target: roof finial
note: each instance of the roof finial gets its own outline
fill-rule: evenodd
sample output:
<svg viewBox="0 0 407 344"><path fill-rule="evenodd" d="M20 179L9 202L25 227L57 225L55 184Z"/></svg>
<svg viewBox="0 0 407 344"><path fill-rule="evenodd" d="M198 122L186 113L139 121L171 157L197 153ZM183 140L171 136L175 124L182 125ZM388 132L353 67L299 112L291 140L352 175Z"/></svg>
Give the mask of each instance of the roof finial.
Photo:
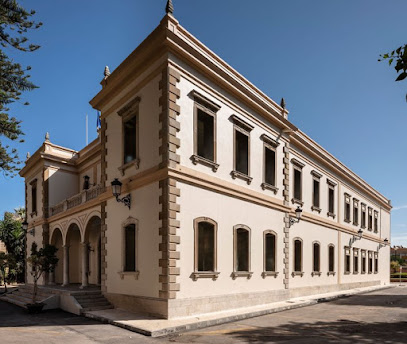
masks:
<svg viewBox="0 0 407 344"><path fill-rule="evenodd" d="M110 75L111 74L108 66L105 66L104 73L104 79L107 79Z"/></svg>
<svg viewBox="0 0 407 344"><path fill-rule="evenodd" d="M46 132L45 137L45 141L49 141L50 140L50 136L49 132Z"/></svg>
<svg viewBox="0 0 407 344"><path fill-rule="evenodd" d="M26 161L30 159L31 156L29 152L27 152L26 159Z"/></svg>
<svg viewBox="0 0 407 344"><path fill-rule="evenodd" d="M286 107L286 103L284 98L282 98L280 104L283 109L287 108Z"/></svg>
<svg viewBox="0 0 407 344"><path fill-rule="evenodd" d="M167 0L166 11L167 14L173 14L174 9L173 5L172 0Z"/></svg>

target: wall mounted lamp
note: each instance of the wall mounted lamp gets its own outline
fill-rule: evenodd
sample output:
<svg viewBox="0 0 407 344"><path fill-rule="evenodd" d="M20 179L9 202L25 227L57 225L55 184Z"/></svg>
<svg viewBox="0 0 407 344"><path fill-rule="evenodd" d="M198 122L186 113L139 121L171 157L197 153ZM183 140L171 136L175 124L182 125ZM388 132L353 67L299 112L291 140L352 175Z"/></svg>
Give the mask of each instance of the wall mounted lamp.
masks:
<svg viewBox="0 0 407 344"><path fill-rule="evenodd" d="M357 231L357 235L353 235L353 237L352 237L350 246L356 241L362 239L363 235L363 233L362 229L359 229L358 233Z"/></svg>
<svg viewBox="0 0 407 344"><path fill-rule="evenodd" d="M130 209L131 205L131 195L129 194L123 197L124 198L119 198L121 194L121 191L122 183L116 178L111 182L113 197L114 195L117 201L122 203Z"/></svg>
<svg viewBox="0 0 407 344"><path fill-rule="evenodd" d="M389 241L386 237L383 241L383 243L379 243L379 250L384 247L386 247L389 243Z"/></svg>
<svg viewBox="0 0 407 344"><path fill-rule="evenodd" d="M28 230L28 224L27 220L24 220L24 222L22 222L22 227L23 231L27 233L33 235L31 236L35 236L35 227L33 228L29 231Z"/></svg>
<svg viewBox="0 0 407 344"><path fill-rule="evenodd" d="M295 211L295 217L290 216L289 221L290 221L289 223L289 227L290 227L295 223L299 223L301 218L302 210L299 206L298 206L296 210Z"/></svg>

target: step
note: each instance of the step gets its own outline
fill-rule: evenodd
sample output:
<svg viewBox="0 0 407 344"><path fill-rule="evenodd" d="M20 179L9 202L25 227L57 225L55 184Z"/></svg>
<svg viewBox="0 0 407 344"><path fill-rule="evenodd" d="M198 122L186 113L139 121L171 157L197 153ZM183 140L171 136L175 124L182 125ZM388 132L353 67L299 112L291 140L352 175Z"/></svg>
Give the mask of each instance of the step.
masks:
<svg viewBox="0 0 407 344"><path fill-rule="evenodd" d="M80 302L80 305L84 308L92 307L103 306L110 306L111 304L106 300L100 300L102 301L94 302Z"/></svg>
<svg viewBox="0 0 407 344"><path fill-rule="evenodd" d="M24 302L14 299L10 298L7 296L3 297L0 298L0 299L4 301L8 302L23 308L27 308L26 306L26 302Z"/></svg>
<svg viewBox="0 0 407 344"><path fill-rule="evenodd" d="M81 300L93 300L97 299L104 298L104 296L100 294L98 295L71 295L74 296L78 301Z"/></svg>

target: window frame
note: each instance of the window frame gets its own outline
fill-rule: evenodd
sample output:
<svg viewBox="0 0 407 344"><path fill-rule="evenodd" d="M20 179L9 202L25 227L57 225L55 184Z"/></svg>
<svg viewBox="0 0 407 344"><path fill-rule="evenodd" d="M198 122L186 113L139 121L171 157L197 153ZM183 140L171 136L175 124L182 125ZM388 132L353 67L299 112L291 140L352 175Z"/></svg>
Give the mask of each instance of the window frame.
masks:
<svg viewBox="0 0 407 344"><path fill-rule="evenodd" d="M217 243L218 229L218 225L216 221L208 217L199 217L194 219L193 223L194 233L194 270L190 277L195 281L201 278L212 278L212 280L216 280L220 273L217 269L217 260L218 256L217 251L218 241ZM214 271L199 271L198 268L198 237L199 223L206 222L212 224L214 227Z"/></svg>
<svg viewBox="0 0 407 344"><path fill-rule="evenodd" d="M366 250L361 250L361 274L366 274L366 265L367 259L366 254Z"/></svg>
<svg viewBox="0 0 407 344"><path fill-rule="evenodd" d="M352 266L351 257L351 248L347 246L345 246L344 249L344 273L345 275L349 275L351 272L351 264ZM349 257L349 266L347 266L347 257Z"/></svg>
<svg viewBox="0 0 407 344"><path fill-rule="evenodd" d="M373 270L374 274L378 274L379 270L378 263L379 265L379 261L378 257L379 253L378 252L374 252L373 259Z"/></svg>
<svg viewBox="0 0 407 344"><path fill-rule="evenodd" d="M359 274L359 248L353 248L353 274ZM355 262L357 263L355 266Z"/></svg>
<svg viewBox="0 0 407 344"><path fill-rule="evenodd" d="M328 179L327 178L328 190L327 196L328 200L327 199L328 206L327 217L332 217L334 220L336 216L335 207L335 188L337 184L334 182ZM332 208L333 212L330 211L330 198L329 196L331 190L333 194L333 201Z"/></svg>
<svg viewBox="0 0 407 344"><path fill-rule="evenodd" d="M328 245L328 269L327 276L332 275L334 276L336 272L335 269L335 245L331 243L331 244ZM330 251L331 247L333 249L333 253L332 258L333 259L332 264L333 268L331 271L330 266Z"/></svg>
<svg viewBox="0 0 407 344"><path fill-rule="evenodd" d="M321 196L320 198L321 192L321 180L322 174L314 170L311 171L312 179L312 204L311 208L313 211L317 211L319 214L321 211ZM318 200L318 204L315 204L315 196L316 198L315 191L315 183L318 183L318 194L317 196Z"/></svg>
<svg viewBox="0 0 407 344"><path fill-rule="evenodd" d="M121 243L122 248L121 253L122 258L121 259L121 269L118 273L123 280L125 276L133 276L137 280L139 277L140 272L139 269L139 258L138 260L139 254L138 242L139 236L139 221L135 218L129 217L126 221L122 222L121 229L122 245ZM135 270L133 271L126 271L126 228L131 225L135 226Z"/></svg>
<svg viewBox="0 0 407 344"><path fill-rule="evenodd" d="M368 207L368 231L372 231L373 229L373 209L372 207Z"/></svg>
<svg viewBox="0 0 407 344"><path fill-rule="evenodd" d="M190 158L194 165L201 164L207 166L211 168L213 172L217 172L219 165L217 162L217 113L221 107L204 96L194 90L190 93L194 101L194 139L193 154ZM198 114L199 110L205 113L213 118L213 154L214 158L213 161L202 156L198 155Z"/></svg>
<svg viewBox="0 0 407 344"><path fill-rule="evenodd" d="M293 187L292 196L292 200L291 200L293 204L298 204L302 207L304 205L303 198L303 172L302 170L304 166L305 168L305 164L294 158L291 159L291 160L293 171L293 177L292 183ZM295 171L299 172L300 174L300 187L299 185L300 190L299 191L300 195L300 199L296 198L295 195L295 185L296 187L295 178Z"/></svg>
<svg viewBox="0 0 407 344"><path fill-rule="evenodd" d="M303 241L301 238L297 237L293 238L293 256L292 254L293 260L293 266L292 277L298 276L303 277L304 273L303 268ZM298 241L301 243L301 247L300 264L301 271L297 271L296 268L296 249L295 245L296 241Z"/></svg>
<svg viewBox="0 0 407 344"><path fill-rule="evenodd" d="M277 194L278 190L277 185L277 147L278 147L280 143L266 135L267 134L263 134L259 137L263 142L263 181L261 185L262 189L265 190L270 190L274 192L274 194ZM266 151L267 149L274 152L275 156L274 167L274 185L266 182Z"/></svg>
<svg viewBox="0 0 407 344"><path fill-rule="evenodd" d="M321 276L321 245L319 241L314 241L312 244L312 268L313 270L311 274L313 276ZM318 270L315 270L315 246L319 247L318 248Z"/></svg>
<svg viewBox="0 0 407 344"><path fill-rule="evenodd" d="M368 258L367 262L368 266L368 274L372 274L373 272L373 253L372 251L368 251Z"/></svg>
<svg viewBox="0 0 407 344"><path fill-rule="evenodd" d="M362 202L361 205L361 228L364 229L366 228L366 204Z"/></svg>
<svg viewBox="0 0 407 344"><path fill-rule="evenodd" d="M252 278L253 273L251 270L251 231L250 227L247 226L242 224L238 224L233 227L233 236L234 236L233 240L234 244L233 251L233 271L231 275L234 280L238 277L245 277L248 279ZM243 229L247 231L248 233L248 271L238 271L237 268L237 230L239 229Z"/></svg>
<svg viewBox="0 0 407 344"><path fill-rule="evenodd" d="M379 214L377 210L374 210L373 223L373 231L374 233L378 233L379 231Z"/></svg>
<svg viewBox="0 0 407 344"><path fill-rule="evenodd" d="M124 176L127 169L131 167L135 167L137 171L140 166L140 129L139 131L140 125L139 106L141 99L140 97L136 97L117 112L122 119L121 128L122 132L121 139L121 165L118 169L121 173L122 176ZM136 149L136 157L131 161L126 163L124 158L125 148L125 123L134 118L136 118L136 143L135 141Z"/></svg>
<svg viewBox="0 0 407 344"><path fill-rule="evenodd" d="M277 267L277 254L278 250L277 239L278 237L276 232L272 230L265 230L263 233L263 268L262 277L264 278L268 276L272 276L277 277L279 273ZM274 237L274 241L275 245L274 250L274 260L275 270L273 271L266 270L266 262L267 258L266 251L266 239L267 235L273 235Z"/></svg>
<svg viewBox="0 0 407 344"><path fill-rule="evenodd" d="M250 133L255 127L247 123L235 115L230 115L229 119L233 124L233 170L231 171L231 175L233 179L239 178L247 182L249 186L251 183L253 178L250 176L251 172L251 146ZM248 144L248 173L246 174L237 170L236 167L237 160L236 159L237 154L236 148L237 150L236 139L236 133L237 131L242 134L247 136Z"/></svg>
<svg viewBox="0 0 407 344"><path fill-rule="evenodd" d="M359 224L359 200L355 198L353 198L353 215L352 213L353 221L353 225L358 226Z"/></svg>
<svg viewBox="0 0 407 344"><path fill-rule="evenodd" d="M349 223L351 223L351 197L348 193L344 193L344 222ZM348 208L349 210L349 215L348 212Z"/></svg>
<svg viewBox="0 0 407 344"><path fill-rule="evenodd" d="M37 215L38 213L38 180L39 179L35 178L29 184L31 188L31 212L30 214L31 218ZM35 204L35 208L34 206Z"/></svg>

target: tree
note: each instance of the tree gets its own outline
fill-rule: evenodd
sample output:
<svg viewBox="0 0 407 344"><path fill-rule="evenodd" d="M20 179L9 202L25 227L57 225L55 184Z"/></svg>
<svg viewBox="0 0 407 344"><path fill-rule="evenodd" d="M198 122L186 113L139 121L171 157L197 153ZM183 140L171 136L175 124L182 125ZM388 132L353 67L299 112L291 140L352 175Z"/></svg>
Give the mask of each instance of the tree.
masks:
<svg viewBox="0 0 407 344"><path fill-rule="evenodd" d="M392 273L394 273L399 272L400 264L398 261L392 260L390 263L391 274Z"/></svg>
<svg viewBox="0 0 407 344"><path fill-rule="evenodd" d="M26 73L32 68L29 66L24 68L5 53L5 47L24 52L32 52L38 49L39 45L28 44L28 39L24 36L29 30L38 28L43 24L30 20L36 11L28 11L19 5L16 0L0 0L0 44L2 48L0 48L0 137L4 136L7 140L16 141L23 135L20 125L21 122L14 117L10 117L8 113L11 110L7 107L12 103L20 101L21 92L33 90L37 87L30 80L30 75ZM6 145L4 145L0 141L0 170L7 176L13 177L17 172L19 164L17 150ZM29 105L26 101L23 105Z"/></svg>
<svg viewBox="0 0 407 344"><path fill-rule="evenodd" d="M8 272L8 256L6 253L2 252L0 252L0 286L2 281L3 281L5 289L5 292L7 292L7 280L6 276Z"/></svg>
<svg viewBox="0 0 407 344"><path fill-rule="evenodd" d="M53 272L57 263L59 259L55 256L58 249L55 246L47 244L42 248L38 249L37 245L34 241L32 244L30 257L27 258L28 263L32 266L31 275L33 276L34 284L33 292L32 303L35 304L38 290L38 281L44 273Z"/></svg>
<svg viewBox="0 0 407 344"><path fill-rule="evenodd" d="M395 81L401 81L405 79L406 79L407 75L407 44L403 46L401 46L391 52L379 56L382 58L378 60L380 61L387 60L390 66L394 63L394 68L398 74L397 79L396 77ZM407 93L406 95L406 102L407 100Z"/></svg>

